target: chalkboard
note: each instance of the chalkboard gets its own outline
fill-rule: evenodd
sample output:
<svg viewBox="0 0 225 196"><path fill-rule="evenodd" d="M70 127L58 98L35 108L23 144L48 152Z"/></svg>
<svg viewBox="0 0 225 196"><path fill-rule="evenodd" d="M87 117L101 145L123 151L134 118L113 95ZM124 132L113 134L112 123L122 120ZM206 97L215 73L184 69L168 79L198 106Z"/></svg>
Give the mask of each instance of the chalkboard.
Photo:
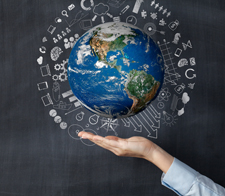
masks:
<svg viewBox="0 0 225 196"><path fill-rule="evenodd" d="M115 135L125 138L133 136L144 136L159 145L171 154L221 185L225 186L224 171L225 160L224 151L225 125L224 121L225 107L224 51L225 43L224 12L225 2L221 0L214 1L206 0L175 1L169 0L105 0L75 0L53 1L35 0L31 1L25 0L16 1L8 0L1 0L0 5L0 52L1 66L0 89L1 116L0 121L0 195L65 196L118 195L129 196L146 195L162 196L175 194L161 185L161 171L150 163L144 160L133 158L121 158L87 141L78 138L77 133L82 130L90 131L102 136ZM84 108L71 92L67 77L67 60L71 50L79 37L89 29L99 24L113 21L131 23L141 28L158 43L162 51L166 65L164 85L157 99L141 113L132 117L124 119L108 119L95 115Z"/></svg>

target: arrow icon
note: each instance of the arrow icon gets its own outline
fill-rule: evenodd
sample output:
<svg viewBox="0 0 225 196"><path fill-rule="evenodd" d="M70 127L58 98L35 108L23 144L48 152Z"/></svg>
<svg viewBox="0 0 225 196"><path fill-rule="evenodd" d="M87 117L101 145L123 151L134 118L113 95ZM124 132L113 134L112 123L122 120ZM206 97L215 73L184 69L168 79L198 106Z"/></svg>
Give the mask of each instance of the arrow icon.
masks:
<svg viewBox="0 0 225 196"><path fill-rule="evenodd" d="M188 72L190 71L194 72L195 70L191 68L189 70L188 68L185 72L185 74L186 78L191 79L195 78L196 76L197 78L196 74L191 75L193 76L188 76Z"/></svg>
<svg viewBox="0 0 225 196"><path fill-rule="evenodd" d="M144 117L140 112L140 114L145 121L148 125L150 128L151 132L148 130L150 129L148 129L143 125L148 133L147 137L156 138L157 138L157 129L154 129L152 125L150 125L148 121L144 118ZM152 124L154 123L150 120ZM139 120L141 123L140 119Z"/></svg>
<svg viewBox="0 0 225 196"><path fill-rule="evenodd" d="M126 118L122 119L121 119L124 124L125 127L130 127L130 123L128 119Z"/></svg>

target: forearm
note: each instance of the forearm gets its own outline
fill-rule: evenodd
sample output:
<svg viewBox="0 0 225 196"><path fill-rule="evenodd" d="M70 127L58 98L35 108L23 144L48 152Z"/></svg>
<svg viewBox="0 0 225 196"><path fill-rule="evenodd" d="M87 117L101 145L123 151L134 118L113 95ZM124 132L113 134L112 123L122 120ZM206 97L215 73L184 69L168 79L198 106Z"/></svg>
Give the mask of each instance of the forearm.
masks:
<svg viewBox="0 0 225 196"><path fill-rule="evenodd" d="M167 172L172 164L174 159L175 158L161 148L155 144L154 143L154 147L150 154L149 152L145 157L145 159L151 162L155 165L161 170L165 173L167 173Z"/></svg>

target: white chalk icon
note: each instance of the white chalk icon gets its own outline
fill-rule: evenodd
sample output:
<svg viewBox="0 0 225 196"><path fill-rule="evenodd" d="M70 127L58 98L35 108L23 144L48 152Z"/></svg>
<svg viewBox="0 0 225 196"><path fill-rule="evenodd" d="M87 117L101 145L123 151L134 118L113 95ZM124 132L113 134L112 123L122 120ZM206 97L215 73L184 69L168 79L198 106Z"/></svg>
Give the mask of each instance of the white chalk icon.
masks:
<svg viewBox="0 0 225 196"><path fill-rule="evenodd" d="M42 40L43 43L47 42L47 38L45 37L43 37Z"/></svg>
<svg viewBox="0 0 225 196"><path fill-rule="evenodd" d="M49 112L49 114L51 117L55 117L57 115L57 111L55 109L51 109Z"/></svg>
<svg viewBox="0 0 225 196"><path fill-rule="evenodd" d="M159 21L159 25L161 26L165 26L167 24L163 18Z"/></svg>
<svg viewBox="0 0 225 196"><path fill-rule="evenodd" d="M41 56L37 59L37 63L40 65L42 65L43 61L43 57Z"/></svg>
<svg viewBox="0 0 225 196"><path fill-rule="evenodd" d="M101 120L100 118L101 122L101 127L99 128L103 128L107 131L105 132L113 131L116 136L118 135L116 131L116 128L119 126L118 121L117 119L105 118L104 116Z"/></svg>
<svg viewBox="0 0 225 196"><path fill-rule="evenodd" d="M43 54L47 53L46 52L46 47L42 46L39 48L39 51Z"/></svg>
<svg viewBox="0 0 225 196"><path fill-rule="evenodd" d="M181 34L180 33L176 33L174 37L174 41L173 39L172 43L177 44L178 44L179 41L181 37Z"/></svg>
<svg viewBox="0 0 225 196"><path fill-rule="evenodd" d="M91 115L89 118L89 123L92 125L94 125L98 123L99 117L97 114L93 114L95 115Z"/></svg>
<svg viewBox="0 0 225 196"><path fill-rule="evenodd" d="M62 118L59 116L55 116L54 118L54 122L59 124L60 123L62 122Z"/></svg>
<svg viewBox="0 0 225 196"><path fill-rule="evenodd" d="M147 107L146 110L148 112L145 112L151 115L149 116L150 115L146 115L148 118L148 120L149 118L152 124L152 127L157 129L160 128L160 120L157 120L153 115Z"/></svg>
<svg viewBox="0 0 225 196"><path fill-rule="evenodd" d="M185 58L181 58L183 59L180 59L178 63L178 67L183 67L188 65L188 60Z"/></svg>
<svg viewBox="0 0 225 196"><path fill-rule="evenodd" d="M163 117L162 118L163 124L166 124L166 126L170 126L170 127L176 123L177 119L176 117L178 116L173 116L173 115L168 113L165 111L163 111Z"/></svg>
<svg viewBox="0 0 225 196"><path fill-rule="evenodd" d="M75 107L76 108L64 114L67 115L73 112L74 112L79 109L82 108L82 105L77 98L73 93L72 90L68 90L70 91L67 91L62 94L63 98L65 98L69 97L69 99L70 102L74 104ZM68 96L72 96L70 97Z"/></svg>
<svg viewBox="0 0 225 196"><path fill-rule="evenodd" d="M45 107L51 105L53 105L53 102L51 98L49 93L47 93L47 95L41 97L41 99Z"/></svg>
<svg viewBox="0 0 225 196"><path fill-rule="evenodd" d="M174 54L176 57L180 57L180 56L182 53L182 49L178 48L177 48Z"/></svg>
<svg viewBox="0 0 225 196"><path fill-rule="evenodd" d="M85 129L81 126L77 124L72 124L74 125L70 125L68 129L68 133L70 137L78 141L81 141L84 145L88 146L92 146L95 145L95 144L88 140L84 140L78 136L79 132L83 131L95 133L93 134L97 135L97 134L94 130L90 129Z"/></svg>
<svg viewBox="0 0 225 196"><path fill-rule="evenodd" d="M70 100L68 101L73 102L77 100L77 97L75 96L73 96L68 99Z"/></svg>
<svg viewBox="0 0 225 196"><path fill-rule="evenodd" d="M69 17L67 12L68 11L64 10L61 12L62 16Z"/></svg>
<svg viewBox="0 0 225 196"><path fill-rule="evenodd" d="M130 123L131 124L128 118L124 118L123 120L121 117L121 120L123 123L125 127L130 127Z"/></svg>
<svg viewBox="0 0 225 196"><path fill-rule="evenodd" d="M57 61L59 57L61 54L62 53L63 53L62 49L59 47L57 46L53 48L50 53L50 56L53 61Z"/></svg>
<svg viewBox="0 0 225 196"><path fill-rule="evenodd" d="M70 11L74 9L75 7L75 5L74 4L70 4L68 7L69 12Z"/></svg>
<svg viewBox="0 0 225 196"><path fill-rule="evenodd" d="M55 109L64 110L69 110L72 106L72 104L68 104L65 102L61 101L57 104L53 105L54 110Z"/></svg>
<svg viewBox="0 0 225 196"><path fill-rule="evenodd" d="M142 10L141 15L144 19L147 17L147 12L144 10Z"/></svg>
<svg viewBox="0 0 225 196"><path fill-rule="evenodd" d="M126 18L126 23L133 24L131 25L136 25L137 23L137 18L135 16L131 15Z"/></svg>
<svg viewBox="0 0 225 196"><path fill-rule="evenodd" d="M155 0L151 1L151 4L149 5L154 6L155 4Z"/></svg>
<svg viewBox="0 0 225 196"><path fill-rule="evenodd" d="M156 25L154 23L148 22L150 23L146 23L144 27L144 29L145 33L146 33L150 36L155 34L157 32L163 35L165 35L165 31L160 31L156 29Z"/></svg>
<svg viewBox="0 0 225 196"><path fill-rule="evenodd" d="M52 95L55 102L58 102L59 101L61 96L60 93L60 86L58 82L54 82L53 84L52 91Z"/></svg>
<svg viewBox="0 0 225 196"><path fill-rule="evenodd" d="M113 15L109 13L105 14L111 18L113 18Z"/></svg>
<svg viewBox="0 0 225 196"><path fill-rule="evenodd" d="M82 111L76 115L76 120L78 121L82 121L84 117L85 113Z"/></svg>
<svg viewBox="0 0 225 196"><path fill-rule="evenodd" d="M121 21L120 16L116 16L118 17L113 17L113 21L116 22L120 22Z"/></svg>
<svg viewBox="0 0 225 196"><path fill-rule="evenodd" d="M185 72L185 75L187 79L192 79L196 78L196 74L192 74L191 76L187 73L191 72L195 72L195 70L191 68L189 70L188 68Z"/></svg>
<svg viewBox="0 0 225 196"><path fill-rule="evenodd" d="M167 45L171 44L164 39L162 44L159 42L157 42L160 48L164 59L165 69L164 84L166 84L170 83L172 85L177 85L176 81L178 81L179 80L181 76L176 72L176 68L174 66L175 64L173 62L173 57L171 55L173 54L170 51L170 47Z"/></svg>
<svg viewBox="0 0 225 196"><path fill-rule="evenodd" d="M159 102L157 105L157 106L159 109L163 109L165 105L163 102Z"/></svg>
<svg viewBox="0 0 225 196"><path fill-rule="evenodd" d="M64 130L67 128L67 123L65 122L61 122L60 124L60 128Z"/></svg>
<svg viewBox="0 0 225 196"><path fill-rule="evenodd" d="M58 38L57 40L54 36L53 38L53 42L56 43L58 42Z"/></svg>
<svg viewBox="0 0 225 196"><path fill-rule="evenodd" d="M127 5L121 10L119 15L121 15L125 13L130 7L131 6Z"/></svg>
<svg viewBox="0 0 225 196"><path fill-rule="evenodd" d="M158 101L162 102L160 101L166 101L167 102L168 101L170 96L171 96L171 93L170 93L168 88L164 88L160 90L162 91L159 92L158 98L157 96Z"/></svg>
<svg viewBox="0 0 225 196"><path fill-rule="evenodd" d="M85 20L81 20L79 24L80 28L84 30L87 30L93 27L92 22L92 20L91 19L87 19Z"/></svg>
<svg viewBox="0 0 225 196"><path fill-rule="evenodd" d="M185 88L185 84L183 82L181 85L177 85L174 89L176 93L181 94Z"/></svg>
<svg viewBox="0 0 225 196"><path fill-rule="evenodd" d="M57 27L55 27L51 25L50 25L47 30L50 34L53 34L55 32L56 28Z"/></svg>
<svg viewBox="0 0 225 196"><path fill-rule="evenodd" d="M151 137L152 138L157 139L157 134L158 130L153 127L153 126L149 124L148 120L146 120L144 116L143 117L142 113L137 114L139 115L135 115L135 116L145 129L147 132L147 137ZM147 128L143 122L141 121L144 120L146 124L147 124L149 128ZM141 118L138 117L141 116Z"/></svg>
<svg viewBox="0 0 225 196"><path fill-rule="evenodd" d="M37 86L39 91L48 89L48 84L45 80L45 82L38 83Z"/></svg>
<svg viewBox="0 0 225 196"><path fill-rule="evenodd" d="M173 31L175 31L177 28L179 24L179 21L177 20L173 21L167 26Z"/></svg>
<svg viewBox="0 0 225 196"><path fill-rule="evenodd" d="M75 16L76 17L69 22L66 20L65 20L68 26L71 27L75 24L79 22L89 14L84 13L80 10ZM67 33L71 32L71 30L67 28Z"/></svg>
<svg viewBox="0 0 225 196"><path fill-rule="evenodd" d="M62 97L65 98L69 96L73 95L73 94L72 90L68 90L70 91L67 91L63 93L62 92Z"/></svg>
<svg viewBox="0 0 225 196"><path fill-rule="evenodd" d="M97 15L95 15L92 19L92 21L95 21L97 17Z"/></svg>
<svg viewBox="0 0 225 196"><path fill-rule="evenodd" d="M191 66L195 66L196 64L196 62L195 57L192 57L189 59Z"/></svg>
<svg viewBox="0 0 225 196"><path fill-rule="evenodd" d="M177 111L178 116L180 116L184 114L185 110L184 109L186 104L190 101L190 97L189 97L188 93L184 92L182 96L182 98L178 99L177 107L176 108L178 112Z"/></svg>
<svg viewBox="0 0 225 196"><path fill-rule="evenodd" d="M158 10L159 12L163 10L163 6L160 6Z"/></svg>
<svg viewBox="0 0 225 196"><path fill-rule="evenodd" d="M157 12L153 12L155 13L150 13L150 17L154 20L157 20L158 15Z"/></svg>
<svg viewBox="0 0 225 196"><path fill-rule="evenodd" d="M42 77L48 76L52 76L51 75L50 69L48 64L44 66L39 67L41 68L40 69Z"/></svg>
<svg viewBox="0 0 225 196"><path fill-rule="evenodd" d="M93 0L89 0L90 4L90 6L88 7L84 6L84 2L87 0L81 0L80 4L82 9L86 11L88 11L92 9L91 7L95 6L94 5L94 1Z"/></svg>
<svg viewBox="0 0 225 196"><path fill-rule="evenodd" d="M105 21L104 16L101 16L101 22L104 23L105 23Z"/></svg>
<svg viewBox="0 0 225 196"><path fill-rule="evenodd" d="M189 83L188 86L188 88L193 89L194 89L195 85L195 83Z"/></svg>
<svg viewBox="0 0 225 196"><path fill-rule="evenodd" d="M155 8L156 10L159 6L159 3L155 4Z"/></svg>
<svg viewBox="0 0 225 196"><path fill-rule="evenodd" d="M142 132L142 125L137 122L134 118L135 117L129 117L129 120L133 127L134 127L134 131L137 132Z"/></svg>
<svg viewBox="0 0 225 196"><path fill-rule="evenodd" d="M123 5L126 0L108 0L108 2L107 3L111 6L113 7L118 8Z"/></svg>
<svg viewBox="0 0 225 196"><path fill-rule="evenodd" d="M80 107L76 106L78 107L75 106L76 108L64 114L66 115L71 114L71 113L76 111L77 110L82 108L82 105L78 106Z"/></svg>
<svg viewBox="0 0 225 196"><path fill-rule="evenodd" d="M58 17L55 18L55 23L61 23L62 21L62 19Z"/></svg>
<svg viewBox="0 0 225 196"><path fill-rule="evenodd" d="M95 5L93 9L93 13L96 15L100 16L105 15L107 14L109 10L109 6L105 4L101 3L100 3L96 5Z"/></svg>
<svg viewBox="0 0 225 196"><path fill-rule="evenodd" d="M138 14L141 4L144 3L144 0L136 0L134 7L132 12Z"/></svg>
<svg viewBox="0 0 225 196"><path fill-rule="evenodd" d="M170 109L174 112L177 106L178 100L177 94L176 96L174 93L173 98L173 100L172 100Z"/></svg>
<svg viewBox="0 0 225 196"><path fill-rule="evenodd" d="M187 50L187 48L192 48L192 45L190 40L185 44L186 43L182 43L184 51L185 50Z"/></svg>

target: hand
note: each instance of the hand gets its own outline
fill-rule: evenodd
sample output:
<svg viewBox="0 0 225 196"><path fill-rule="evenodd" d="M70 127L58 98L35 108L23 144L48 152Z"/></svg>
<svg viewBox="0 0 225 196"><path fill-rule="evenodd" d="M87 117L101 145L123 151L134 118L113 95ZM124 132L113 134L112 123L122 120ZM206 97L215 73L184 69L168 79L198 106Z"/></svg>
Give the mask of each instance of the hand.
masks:
<svg viewBox="0 0 225 196"><path fill-rule="evenodd" d="M166 173L172 164L174 159L174 157L173 157L161 148L149 140L143 137L137 137L137 136L126 139L118 138L120 137L111 136L103 137L96 135L92 133L82 131L78 135L78 136L83 138L84 139L88 139L94 143L108 150L109 150L118 156L127 156L132 157L143 158L153 163L154 164L165 173Z"/></svg>
<svg viewBox="0 0 225 196"><path fill-rule="evenodd" d="M155 144L149 140L143 137L132 137L127 139L123 139L118 137L112 136L103 137L87 132L81 132L77 135L83 139L88 139L98 145L108 150L109 150L118 156L124 156L142 158L146 159L150 157L151 157L155 147Z"/></svg>

